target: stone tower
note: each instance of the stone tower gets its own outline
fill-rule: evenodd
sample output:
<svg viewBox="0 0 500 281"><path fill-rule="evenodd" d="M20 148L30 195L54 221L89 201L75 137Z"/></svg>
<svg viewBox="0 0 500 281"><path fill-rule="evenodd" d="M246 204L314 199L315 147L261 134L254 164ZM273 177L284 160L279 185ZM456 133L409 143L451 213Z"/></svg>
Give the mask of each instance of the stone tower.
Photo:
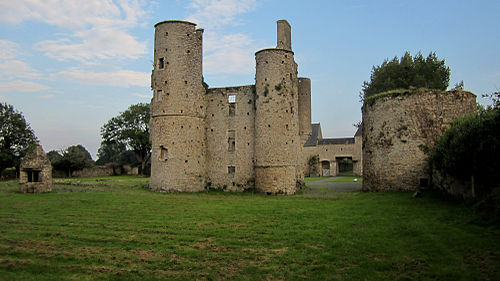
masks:
<svg viewBox="0 0 500 281"><path fill-rule="evenodd" d="M152 80L153 98L151 102L151 110L150 139L152 143L151 172L150 188L156 191L198 191L204 189L206 176L205 154L206 150L205 137L205 90L202 84L202 29L195 29L196 24L184 21L163 21L155 25L154 69L152 73Z"/></svg>
<svg viewBox="0 0 500 281"><path fill-rule="evenodd" d="M298 159L300 149L298 113L298 90L297 65L294 60L294 54L291 50L290 31L290 26L286 20L279 20L278 25L277 48L259 50L256 54L256 79L255 148L255 187L258 191L268 193L284 193L288 194L295 193L296 188Z"/></svg>
<svg viewBox="0 0 500 281"><path fill-rule="evenodd" d="M299 125L299 133L301 140L302 145L308 140L312 133L311 122L311 80L308 78L304 78L300 77L302 78L298 78L298 93Z"/></svg>

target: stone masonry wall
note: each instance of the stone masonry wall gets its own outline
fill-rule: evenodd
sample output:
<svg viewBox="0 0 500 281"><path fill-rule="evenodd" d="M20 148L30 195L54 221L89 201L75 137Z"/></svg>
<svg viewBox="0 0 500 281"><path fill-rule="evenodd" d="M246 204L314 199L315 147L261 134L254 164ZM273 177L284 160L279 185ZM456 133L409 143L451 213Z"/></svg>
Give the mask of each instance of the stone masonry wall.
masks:
<svg viewBox="0 0 500 281"><path fill-rule="evenodd" d="M150 127L151 131L150 138L152 142L151 173L150 188L157 191L196 191L203 190L205 186L206 170L205 123L204 119L206 109L205 90L202 84L202 36L203 30L195 30L195 24L182 21L166 21L155 24L155 44L154 57L155 63L152 75L152 86L154 94L151 104L152 115Z"/></svg>
<svg viewBox="0 0 500 281"><path fill-rule="evenodd" d="M210 89L207 95L206 134L207 138L207 156L206 156L208 184L213 188L222 188L233 191L241 191L245 189L254 187L254 173L253 166L254 162L255 112L255 87L252 85L247 86ZM231 95L235 98L234 103L230 103L228 99ZM234 167L233 171L230 167Z"/></svg>
<svg viewBox="0 0 500 281"><path fill-rule="evenodd" d="M476 96L469 92L461 91L415 90L416 91L396 95L381 97L371 102L365 102L363 109L363 190L369 191L380 190L415 190L430 183L430 173L427 160L439 135L443 133L453 119L464 114L475 112L476 108Z"/></svg>
<svg viewBox="0 0 500 281"><path fill-rule="evenodd" d="M255 129L255 189L261 192L272 193L283 193L290 194L295 193L297 180L301 180L299 171L300 141L298 131L298 93L297 66L293 57L293 52L281 49L265 49L256 53L256 106Z"/></svg>
<svg viewBox="0 0 500 281"><path fill-rule="evenodd" d="M298 78L298 105L299 117L298 115L299 121L299 134L301 138L301 144L303 145L311 135L311 130L312 132L311 125L311 80L308 78L304 78L300 77L302 78Z"/></svg>
<svg viewBox="0 0 500 281"><path fill-rule="evenodd" d="M20 172L19 187L21 192L26 193L34 193L47 192L51 191L52 183L52 168L51 163L48 157L45 153L40 145L37 145L35 149L26 155L22 160L20 166ZM35 172L37 175L33 176Z"/></svg>

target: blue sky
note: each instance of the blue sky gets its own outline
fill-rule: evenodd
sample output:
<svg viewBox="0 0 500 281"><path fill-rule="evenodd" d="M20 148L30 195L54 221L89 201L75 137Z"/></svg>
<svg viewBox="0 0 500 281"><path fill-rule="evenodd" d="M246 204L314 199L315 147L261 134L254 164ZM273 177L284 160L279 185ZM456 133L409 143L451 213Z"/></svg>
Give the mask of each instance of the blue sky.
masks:
<svg viewBox="0 0 500 281"><path fill-rule="evenodd" d="M276 46L276 19L287 19L292 26L292 46L299 69L299 76L312 78L312 121L321 122L324 137L353 136L355 128L351 125L361 119L359 95L363 81L369 80L372 66L381 64L384 59L402 55L406 51L428 53L434 50L451 68L450 86L463 80L466 89L477 94L479 102L487 104L479 95L500 90L500 38L498 20L500 1L334 1L210 0L172 1L110 0L63 1L53 0L0 0L0 102L7 102L23 113L37 135L46 151L65 148L71 145L82 144L95 156L100 143L100 127L108 120L132 104L151 101L150 74L152 69L154 24L160 21L174 19L193 21L204 30L204 79L212 87L254 84L254 53L261 49Z"/></svg>

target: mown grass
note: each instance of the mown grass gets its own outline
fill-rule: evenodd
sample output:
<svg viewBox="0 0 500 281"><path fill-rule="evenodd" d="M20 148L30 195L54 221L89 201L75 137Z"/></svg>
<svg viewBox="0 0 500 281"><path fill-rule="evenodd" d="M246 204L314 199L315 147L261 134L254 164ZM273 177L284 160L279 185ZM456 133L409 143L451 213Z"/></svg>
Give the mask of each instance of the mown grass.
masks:
<svg viewBox="0 0 500 281"><path fill-rule="evenodd" d="M270 196L248 193L233 193L213 192L161 194L151 192L145 188L147 178L118 178L105 181L86 179L81 181L96 185L55 185L52 194L21 194L16 192L16 182L0 182L0 279L5 280L100 280L203 279L260 280L264 279L309 280L339 279L348 280L500 280L500 229L472 224L475 218L470 208L441 200L427 193L421 198L412 198L410 193L344 193L328 198L307 198L303 196Z"/></svg>
<svg viewBox="0 0 500 281"><path fill-rule="evenodd" d="M348 176L339 176L341 177L336 177L330 181L327 182L354 182L354 179L357 179L357 182L362 182L363 180L363 178L362 177Z"/></svg>
<svg viewBox="0 0 500 281"><path fill-rule="evenodd" d="M304 180L306 182L315 181L328 178L331 178L326 176L324 177L305 177Z"/></svg>

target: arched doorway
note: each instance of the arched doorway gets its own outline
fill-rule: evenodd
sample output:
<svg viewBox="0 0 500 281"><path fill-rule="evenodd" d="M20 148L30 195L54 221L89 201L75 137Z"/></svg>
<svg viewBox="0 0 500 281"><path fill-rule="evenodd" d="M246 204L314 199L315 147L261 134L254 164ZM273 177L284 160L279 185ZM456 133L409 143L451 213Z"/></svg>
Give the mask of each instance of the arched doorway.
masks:
<svg viewBox="0 0 500 281"><path fill-rule="evenodd" d="M326 160L322 161L321 162L322 172L322 176L330 176L330 162Z"/></svg>

